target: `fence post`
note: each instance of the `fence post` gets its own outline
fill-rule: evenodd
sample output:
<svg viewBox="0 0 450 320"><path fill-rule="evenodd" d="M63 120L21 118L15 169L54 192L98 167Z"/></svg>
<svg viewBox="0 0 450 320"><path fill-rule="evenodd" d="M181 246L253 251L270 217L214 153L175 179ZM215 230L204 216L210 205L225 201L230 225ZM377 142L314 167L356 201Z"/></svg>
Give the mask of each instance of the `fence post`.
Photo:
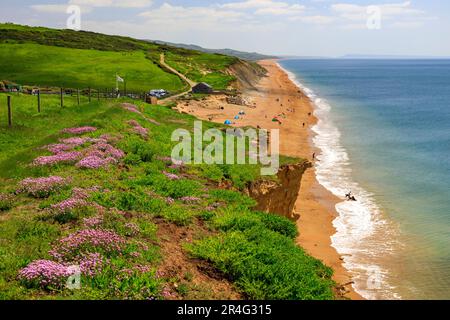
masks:
<svg viewBox="0 0 450 320"><path fill-rule="evenodd" d="M60 102L62 108L64 104L63 97L63 88L60 88Z"/></svg>
<svg viewBox="0 0 450 320"><path fill-rule="evenodd" d="M88 92L89 104L91 101L91 89L89 86Z"/></svg>
<svg viewBox="0 0 450 320"><path fill-rule="evenodd" d="M8 95L7 98L8 115L8 126L11 127L12 125L12 118L11 101L11 96Z"/></svg>
<svg viewBox="0 0 450 320"><path fill-rule="evenodd" d="M38 113L42 112L41 111L41 104L40 93L40 89L37 90L37 95L38 109Z"/></svg>
<svg viewBox="0 0 450 320"><path fill-rule="evenodd" d="M78 88L77 91L77 104L80 105L80 93Z"/></svg>

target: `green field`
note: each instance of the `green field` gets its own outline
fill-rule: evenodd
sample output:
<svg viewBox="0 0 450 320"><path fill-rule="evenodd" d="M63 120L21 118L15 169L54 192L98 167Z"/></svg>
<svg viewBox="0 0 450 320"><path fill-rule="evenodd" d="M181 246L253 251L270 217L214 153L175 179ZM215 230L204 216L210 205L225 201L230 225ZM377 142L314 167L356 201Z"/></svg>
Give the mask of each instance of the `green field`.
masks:
<svg viewBox="0 0 450 320"><path fill-rule="evenodd" d="M194 117L182 114L162 106L156 107L137 102L137 107L143 114L129 112L120 106L121 102L136 103L128 99L85 102L80 106L69 100L64 108L58 107L58 96L47 97L41 114L37 114L32 96L12 95L14 109L12 129L6 125L5 110L5 93L0 96L0 299L216 299L225 297L212 284L199 278L197 264L215 271L221 281L231 281L232 290L249 299L334 299L332 271L294 244L297 233L295 224L284 218L251 210L256 202L240 191L252 181L260 178L258 165L189 165L182 167L172 167L160 157L169 156L174 144L170 138L172 131L182 127L192 132ZM99 255L104 264L92 274L83 274L79 291L62 288L63 279L57 278L50 285L37 281L28 281L18 276L21 270L38 260L56 261L50 250L61 244L60 240L83 230L107 230L121 240L120 248L97 245L88 242L63 258L73 263L89 254ZM74 136L60 131L66 127L93 126L98 130L81 136L95 138L108 134L112 146L123 151L126 155L118 162L99 169L81 169L71 163L40 167L30 166L34 158L51 154L42 147ZM23 178L57 176L67 179L67 185L42 196L16 192ZM82 205L61 212L52 209L80 192L78 187L89 192ZM176 232L191 234L193 242L184 237L169 240L180 241L178 251L163 249L168 237ZM180 273L168 272L166 260L173 254L185 257L187 263L178 266ZM149 131L145 138L132 129L129 120L134 120ZM220 181L228 182L234 190L219 189ZM204 122L204 129L223 126ZM100 225L87 227L86 222L93 220ZM80 153L93 145L76 147ZM167 173L178 176L178 179L168 179ZM198 199L193 202L185 202L185 197ZM160 125L147 120L158 119Z"/></svg>
<svg viewBox="0 0 450 320"><path fill-rule="evenodd" d="M45 46L34 44L0 44L0 78L27 85L74 88L90 88L100 89L109 88L110 90L116 86L116 73L127 81L127 90L141 92L156 88L161 88L171 91L179 91L186 87L176 75L165 72L152 62L146 59L144 51L115 52Z"/></svg>
<svg viewBox="0 0 450 320"><path fill-rule="evenodd" d="M184 49L172 49L166 53L166 62L178 71L185 75L190 79L196 82L206 82L216 89L226 89L235 79L235 77L226 73L227 68L238 61L237 58L215 54L209 54L195 51L191 51Z"/></svg>
<svg viewBox="0 0 450 320"><path fill-rule="evenodd" d="M146 91L157 88L161 88L174 92L180 92L187 89L187 85L176 76L159 66L160 53L165 53L167 63L196 82L207 82L216 89L226 89L235 78L226 72L228 66L238 61L237 58L216 54L209 54L196 51L181 49L125 37L106 35L90 32L31 27L9 24L0 24L0 80L8 80L24 85L31 85L79 88L115 88L115 75L118 74L127 81L127 90L132 91Z"/></svg>

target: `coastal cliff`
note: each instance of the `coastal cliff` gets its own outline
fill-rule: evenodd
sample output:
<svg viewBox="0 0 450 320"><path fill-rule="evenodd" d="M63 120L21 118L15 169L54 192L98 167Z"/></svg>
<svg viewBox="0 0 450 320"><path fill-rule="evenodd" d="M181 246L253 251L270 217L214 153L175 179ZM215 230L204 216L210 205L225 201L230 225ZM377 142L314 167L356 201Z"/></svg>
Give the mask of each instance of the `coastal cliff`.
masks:
<svg viewBox="0 0 450 320"><path fill-rule="evenodd" d="M254 208L260 211L274 213L285 217L294 221L298 220L300 217L294 213L294 207L299 195L303 173L313 166L308 160L297 164L285 165L281 167L277 174L277 180L260 180L252 183L247 189L247 194L257 201L258 205Z"/></svg>
<svg viewBox="0 0 450 320"><path fill-rule="evenodd" d="M261 78L267 75L267 70L263 67L256 63L252 62L244 61L239 59L238 61L227 68L226 73L235 77L237 79L230 85L235 89L244 91L247 90L255 90L257 85Z"/></svg>

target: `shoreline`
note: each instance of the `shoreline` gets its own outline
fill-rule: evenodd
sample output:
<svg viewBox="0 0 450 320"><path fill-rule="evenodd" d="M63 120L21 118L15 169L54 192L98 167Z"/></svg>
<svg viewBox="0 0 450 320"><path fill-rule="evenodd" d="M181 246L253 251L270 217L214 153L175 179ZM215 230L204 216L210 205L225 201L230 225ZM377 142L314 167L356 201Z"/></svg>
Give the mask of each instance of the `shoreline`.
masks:
<svg viewBox="0 0 450 320"><path fill-rule="evenodd" d="M234 126L249 126L280 130L280 154L306 159L312 162L313 153L319 154L320 150L315 147L312 140L315 135L311 128L319 121L314 115L315 108L313 103L307 96L289 77L288 73L279 66L276 60L263 60L258 63L268 70L267 76L261 79L256 86L256 90L248 90L241 95L249 102L251 107L245 107L246 115L235 122ZM297 240L297 244L303 248L310 255L322 261L334 271L333 278L339 286L345 286L345 297L355 300L364 299L353 289L350 273L343 267L343 259L332 245L331 237L337 232L332 222L339 216L334 206L341 201L317 181L315 169L311 167L303 176L300 190L293 213L300 215L300 219L296 222L300 235ZM232 119L244 107L225 103L219 96L212 96L205 100L190 102L185 104L180 103L178 107L179 111L191 114L201 119L222 123L228 119ZM271 120L280 114L281 125Z"/></svg>

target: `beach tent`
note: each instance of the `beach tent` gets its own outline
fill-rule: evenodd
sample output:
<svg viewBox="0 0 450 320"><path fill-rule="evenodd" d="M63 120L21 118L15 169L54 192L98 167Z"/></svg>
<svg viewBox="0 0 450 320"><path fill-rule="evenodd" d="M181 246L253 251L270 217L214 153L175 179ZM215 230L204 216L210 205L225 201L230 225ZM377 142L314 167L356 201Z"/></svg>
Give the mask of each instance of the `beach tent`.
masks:
<svg viewBox="0 0 450 320"><path fill-rule="evenodd" d="M232 123L230 120L226 120L224 123L224 124L229 125L233 124Z"/></svg>
<svg viewBox="0 0 450 320"><path fill-rule="evenodd" d="M238 120L239 118L239 116L235 116L234 119Z"/></svg>

